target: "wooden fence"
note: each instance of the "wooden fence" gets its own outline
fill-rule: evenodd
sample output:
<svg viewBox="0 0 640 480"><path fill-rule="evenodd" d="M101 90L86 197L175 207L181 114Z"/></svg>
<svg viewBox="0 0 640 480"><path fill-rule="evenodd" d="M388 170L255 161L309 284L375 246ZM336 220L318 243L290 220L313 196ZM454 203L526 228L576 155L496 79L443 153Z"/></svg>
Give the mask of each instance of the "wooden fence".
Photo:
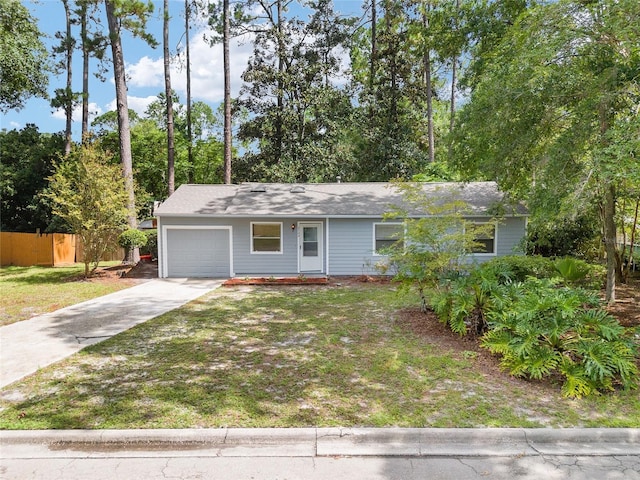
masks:
<svg viewBox="0 0 640 480"><path fill-rule="evenodd" d="M0 266L60 266L69 265L83 261L83 253L82 242L76 235L55 233L51 234L0 232ZM123 248L117 247L103 255L102 261L122 260L124 256Z"/></svg>

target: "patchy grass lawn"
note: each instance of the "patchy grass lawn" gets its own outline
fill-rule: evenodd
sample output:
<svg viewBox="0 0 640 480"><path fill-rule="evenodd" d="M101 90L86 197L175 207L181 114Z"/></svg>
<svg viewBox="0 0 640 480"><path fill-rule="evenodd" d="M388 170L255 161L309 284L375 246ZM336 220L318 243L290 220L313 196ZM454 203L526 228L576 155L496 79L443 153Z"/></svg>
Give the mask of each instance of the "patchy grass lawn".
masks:
<svg viewBox="0 0 640 480"><path fill-rule="evenodd" d="M96 278L87 280L83 278L84 264L77 264L70 267L6 267L0 268L0 296L3 300L0 304L0 326L27 319L33 316L48 312L132 286L134 281L118 279L117 275L109 275L103 270L99 272ZM109 262L104 265L116 265L120 262Z"/></svg>
<svg viewBox="0 0 640 480"><path fill-rule="evenodd" d="M180 309L136 327L4 389L0 394L0 429L148 428L352 426L459 427L568 427L573 426L640 427L640 399L636 391L572 401L561 397L558 386L513 379L498 369L496 360L471 342L453 343L450 336L433 325L420 332L421 322L434 322L433 318L415 314L415 298L397 296L392 284L345 284L341 286L257 287L222 288Z"/></svg>

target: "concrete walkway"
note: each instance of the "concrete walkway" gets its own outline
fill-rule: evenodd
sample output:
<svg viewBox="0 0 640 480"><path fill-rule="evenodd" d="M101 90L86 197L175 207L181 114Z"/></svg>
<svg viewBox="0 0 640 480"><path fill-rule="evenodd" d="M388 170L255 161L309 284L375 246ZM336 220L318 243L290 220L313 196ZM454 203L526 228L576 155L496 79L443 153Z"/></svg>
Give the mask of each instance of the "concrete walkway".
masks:
<svg viewBox="0 0 640 480"><path fill-rule="evenodd" d="M42 368L67 357L87 346L100 342L136 325L174 309L207 293L220 286L224 280L204 279L154 279L129 288L23 321L0 327L0 389Z"/></svg>

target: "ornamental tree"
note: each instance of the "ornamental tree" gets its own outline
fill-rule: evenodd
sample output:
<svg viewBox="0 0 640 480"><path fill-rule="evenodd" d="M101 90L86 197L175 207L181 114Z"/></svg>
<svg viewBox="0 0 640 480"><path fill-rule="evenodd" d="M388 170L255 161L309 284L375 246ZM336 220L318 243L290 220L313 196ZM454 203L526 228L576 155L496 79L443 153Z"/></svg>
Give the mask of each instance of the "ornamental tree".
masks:
<svg viewBox="0 0 640 480"><path fill-rule="evenodd" d="M83 243L84 251L85 277L91 276L96 269L104 253L116 243L119 234L126 229L129 215L128 200L120 167L110 163L108 156L97 144L87 144L73 149L68 157L57 164L54 174L49 178L49 189L44 195L52 200L53 212L67 222L72 232L79 236Z"/></svg>

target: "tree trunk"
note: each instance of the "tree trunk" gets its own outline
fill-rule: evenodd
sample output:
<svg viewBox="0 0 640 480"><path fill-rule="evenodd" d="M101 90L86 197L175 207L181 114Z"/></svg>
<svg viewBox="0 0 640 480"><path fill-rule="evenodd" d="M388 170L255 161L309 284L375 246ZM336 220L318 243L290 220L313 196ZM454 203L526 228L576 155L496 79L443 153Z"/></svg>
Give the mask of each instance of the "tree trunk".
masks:
<svg viewBox="0 0 640 480"><path fill-rule="evenodd" d="M277 0L277 18L278 54L278 68L277 91L276 145L276 162L280 162L282 155L283 138L282 123L282 116L284 107L283 86L283 79L285 60L284 58L285 52L283 37L282 21L282 0Z"/></svg>
<svg viewBox="0 0 640 480"><path fill-rule="evenodd" d="M113 60L115 86L119 137L119 148L125 185L128 196L128 224L130 228L137 228L136 206L133 176L131 142L126 80L124 64L124 59L121 41L119 24L115 14L114 4L109 0L105 0L105 4L107 16ZM135 247L133 257L133 263L139 262L139 249Z"/></svg>
<svg viewBox="0 0 640 480"><path fill-rule="evenodd" d="M83 144L87 140L87 136L89 132L89 93L88 89L90 49L88 43L89 42L87 28L88 5L82 1L80 14L81 18L81 35L83 62L82 97L82 121L81 136Z"/></svg>
<svg viewBox="0 0 640 480"><path fill-rule="evenodd" d="M229 43L230 41L230 11L229 0L223 0L223 53L224 75L224 184L231 184L231 179L232 147L231 124L231 110L230 75Z"/></svg>
<svg viewBox="0 0 640 480"><path fill-rule="evenodd" d="M65 156L69 155L71 151L72 139L73 94L72 91L72 69L73 41L71 27L71 14L68 0L62 0L65 12L66 28L65 41L66 53L66 88L64 100L64 107L66 119L65 128Z"/></svg>
<svg viewBox="0 0 640 480"><path fill-rule="evenodd" d="M453 55L451 61L452 59L452 75L451 82L450 105L450 111L449 132L450 136L453 132L455 119L455 97L457 82L457 69L458 59L456 55ZM454 25L457 32L458 27L457 16L459 13L459 0L456 0L455 4L455 8L456 16L454 19ZM452 144L449 147L449 158L451 158L451 152Z"/></svg>
<svg viewBox="0 0 640 480"><path fill-rule="evenodd" d="M428 149L428 154L429 162L432 163L435 161L435 147L433 109L433 99L431 70L430 47L427 43L423 59L424 65L424 80L426 92L427 110ZM427 32L429 28L428 11L423 12L423 26Z"/></svg>
<svg viewBox="0 0 640 480"><path fill-rule="evenodd" d="M192 120L191 95L191 80L190 57L190 11L189 0L185 0L185 29L186 51L186 103L187 128L188 152L188 182L191 184L195 183L194 176L193 147Z"/></svg>
<svg viewBox="0 0 640 480"><path fill-rule="evenodd" d="M164 68L165 91L166 99L167 140L167 188L169 196L173 194L175 187L175 167L174 163L175 151L174 121L171 83L170 66L169 35L169 0L164 0L163 38Z"/></svg>
<svg viewBox="0 0 640 480"><path fill-rule="evenodd" d="M615 296L617 260L617 256L615 214L615 190L613 184L607 184L605 188L605 193L603 214L604 230L604 240L607 259L607 276L605 297L605 301L609 304L615 303Z"/></svg>
<svg viewBox="0 0 640 480"><path fill-rule="evenodd" d="M374 81L376 73L377 49L377 19L376 2L375 0L371 0L371 46L370 69L369 87L371 91L373 91L374 85Z"/></svg>

